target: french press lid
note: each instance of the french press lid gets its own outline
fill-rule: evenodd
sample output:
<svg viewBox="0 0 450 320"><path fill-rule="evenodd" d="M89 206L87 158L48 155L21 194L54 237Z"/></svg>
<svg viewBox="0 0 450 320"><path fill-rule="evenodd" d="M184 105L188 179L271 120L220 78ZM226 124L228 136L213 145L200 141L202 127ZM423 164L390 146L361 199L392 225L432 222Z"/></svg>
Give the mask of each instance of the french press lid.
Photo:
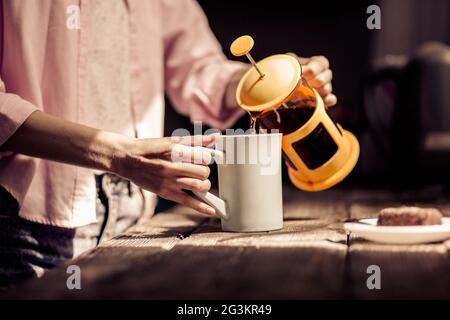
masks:
<svg viewBox="0 0 450 320"><path fill-rule="evenodd" d="M253 48L254 40L247 34L236 39L231 45L230 50L234 56L241 56L246 55L254 67L250 68L241 79L238 85L236 93L236 98L239 105L248 112L258 112L267 111L278 107L293 93L302 77L302 68L297 58L287 54L279 54L270 56L256 63L249 52Z"/></svg>

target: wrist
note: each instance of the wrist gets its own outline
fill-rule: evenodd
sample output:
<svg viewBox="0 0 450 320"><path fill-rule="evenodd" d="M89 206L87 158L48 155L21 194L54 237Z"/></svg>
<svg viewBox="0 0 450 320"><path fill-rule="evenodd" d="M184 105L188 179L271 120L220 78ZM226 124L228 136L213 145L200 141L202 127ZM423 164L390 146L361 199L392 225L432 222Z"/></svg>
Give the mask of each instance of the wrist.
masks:
<svg viewBox="0 0 450 320"><path fill-rule="evenodd" d="M133 147L136 139L120 135L117 135L113 141L111 148L110 161L107 170L124 178L127 178L127 171L129 159L131 159Z"/></svg>

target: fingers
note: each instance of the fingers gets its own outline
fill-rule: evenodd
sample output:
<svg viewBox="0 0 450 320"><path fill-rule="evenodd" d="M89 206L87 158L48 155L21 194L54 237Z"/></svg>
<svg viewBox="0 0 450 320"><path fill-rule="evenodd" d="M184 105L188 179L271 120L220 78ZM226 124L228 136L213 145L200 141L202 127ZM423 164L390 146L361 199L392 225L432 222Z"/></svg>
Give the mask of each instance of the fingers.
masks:
<svg viewBox="0 0 450 320"><path fill-rule="evenodd" d="M213 133L215 134L207 135L186 136L180 137L171 137L172 146L170 151L164 158L173 162L191 162L191 163L207 165L211 163L212 158L211 153L206 147L213 145L217 142L220 136L220 133Z"/></svg>
<svg viewBox="0 0 450 320"><path fill-rule="evenodd" d="M164 174L168 174L174 176L181 176L199 179L204 180L208 178L210 173L210 170L208 166L200 165L191 163L181 162L174 163L172 162L167 162Z"/></svg>
<svg viewBox="0 0 450 320"><path fill-rule="evenodd" d="M213 144L217 141L220 136L220 133L213 133L215 134L207 135L197 135L191 136L175 137L171 137L175 140L172 142L188 146L209 146Z"/></svg>
<svg viewBox="0 0 450 320"><path fill-rule="evenodd" d="M136 149L138 149L137 156L130 158L130 164L132 173L130 179L143 188L156 193L162 197L192 208L202 213L210 215L214 214L215 210L210 206L189 195L181 190L189 190L197 192L206 192L211 188L211 184L208 178L210 173L210 169L206 164L211 163L211 152L205 147L215 143L219 139L220 134L212 134L214 135L159 138L138 140L138 144Z"/></svg>
<svg viewBox="0 0 450 320"><path fill-rule="evenodd" d="M325 97L330 94L332 93L332 87L331 83L326 83L326 84L320 87L316 88L317 92L323 97Z"/></svg>
<svg viewBox="0 0 450 320"><path fill-rule="evenodd" d="M172 150L169 157L171 159L165 159L174 162L187 162L206 165L210 164L212 159L211 152L205 147L193 147L180 144L176 144L172 146Z"/></svg>
<svg viewBox="0 0 450 320"><path fill-rule="evenodd" d="M325 106L328 107L335 105L337 102L337 98L332 92L332 86L331 82L333 78L333 74L329 67L330 67L328 59L323 56L316 56L309 58L300 58L300 62L303 66L303 74L305 78L310 85L317 90L321 97L323 98Z"/></svg>
<svg viewBox="0 0 450 320"><path fill-rule="evenodd" d="M208 166L196 164L185 162L171 162L170 160L158 159L153 159L139 158L139 162L135 170L149 170L153 174L159 177L177 177L182 176L194 178L204 180L208 178L210 174L210 170Z"/></svg>
<svg viewBox="0 0 450 320"><path fill-rule="evenodd" d="M334 105L337 103L337 99L335 95L333 94L332 93L332 87L331 83L328 83L316 89L318 92L323 98L324 103L326 107L329 107Z"/></svg>
<svg viewBox="0 0 450 320"><path fill-rule="evenodd" d="M326 107L330 107L336 105L337 101L337 97L333 94L329 94L323 99Z"/></svg>
<svg viewBox="0 0 450 320"><path fill-rule="evenodd" d="M181 191L175 191L165 198L174 201L180 204L191 208L201 213L209 215L214 215L215 213L215 209L203 202L199 201L199 200L194 198L186 193ZM164 195L161 196L165 197Z"/></svg>
<svg viewBox="0 0 450 320"><path fill-rule="evenodd" d="M309 84L313 86L315 88L319 88L324 86L327 84L331 83L331 81L333 77L332 71L330 69L326 69L326 70L316 75L315 74L309 77L306 77Z"/></svg>
<svg viewBox="0 0 450 320"><path fill-rule="evenodd" d="M185 189L193 191L203 192L207 192L209 191L211 187L211 183L208 179L204 180L202 180L191 178L184 177L180 177L175 180L176 188L179 189Z"/></svg>
<svg viewBox="0 0 450 320"><path fill-rule="evenodd" d="M309 77L317 76L318 75L329 68L330 67L328 59L323 56L314 56L306 60L303 60L304 64L302 69L303 73L304 76ZM302 63L302 60L300 60L300 63Z"/></svg>

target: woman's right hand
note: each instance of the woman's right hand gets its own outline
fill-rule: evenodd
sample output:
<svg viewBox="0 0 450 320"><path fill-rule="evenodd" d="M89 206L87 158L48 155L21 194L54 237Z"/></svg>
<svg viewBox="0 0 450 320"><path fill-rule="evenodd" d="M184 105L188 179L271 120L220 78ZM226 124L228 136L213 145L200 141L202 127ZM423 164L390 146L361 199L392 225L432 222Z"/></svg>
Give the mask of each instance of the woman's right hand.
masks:
<svg viewBox="0 0 450 320"><path fill-rule="evenodd" d="M194 191L207 192L212 185L208 179L210 172L208 165L211 161L211 154L203 148L215 143L218 135L209 135L207 136L194 136L141 139L133 139L129 144L124 157L117 157L117 162L113 167L114 173L130 180L137 185L142 188L155 193L164 198L192 208L204 214L213 215L216 210L183 191L183 189Z"/></svg>

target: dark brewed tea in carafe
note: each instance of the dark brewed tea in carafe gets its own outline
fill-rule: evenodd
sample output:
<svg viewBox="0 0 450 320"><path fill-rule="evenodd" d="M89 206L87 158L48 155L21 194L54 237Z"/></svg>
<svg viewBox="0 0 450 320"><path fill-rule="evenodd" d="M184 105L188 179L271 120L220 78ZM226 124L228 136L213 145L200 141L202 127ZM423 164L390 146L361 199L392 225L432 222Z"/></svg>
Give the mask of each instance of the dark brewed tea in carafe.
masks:
<svg viewBox="0 0 450 320"><path fill-rule="evenodd" d="M295 91L289 99L278 107L267 111L250 111L249 113L251 118L258 122L261 127L265 129L279 129L283 134L288 134L293 132L305 124L311 117L315 109L317 101L314 92L309 87L301 85L297 87Z"/></svg>
<svg viewBox="0 0 450 320"><path fill-rule="evenodd" d="M249 112L253 126L256 121L262 129L278 129L282 133L287 135L299 129L312 117L317 105L317 100L314 92L309 86L303 78L295 91L287 100L277 108L263 112ZM321 166L331 158L336 152L338 147L332 138L323 127L319 126L316 131L304 139L296 143L293 147L296 152L310 169L314 169ZM298 170L287 154L282 152L286 162L293 170Z"/></svg>

